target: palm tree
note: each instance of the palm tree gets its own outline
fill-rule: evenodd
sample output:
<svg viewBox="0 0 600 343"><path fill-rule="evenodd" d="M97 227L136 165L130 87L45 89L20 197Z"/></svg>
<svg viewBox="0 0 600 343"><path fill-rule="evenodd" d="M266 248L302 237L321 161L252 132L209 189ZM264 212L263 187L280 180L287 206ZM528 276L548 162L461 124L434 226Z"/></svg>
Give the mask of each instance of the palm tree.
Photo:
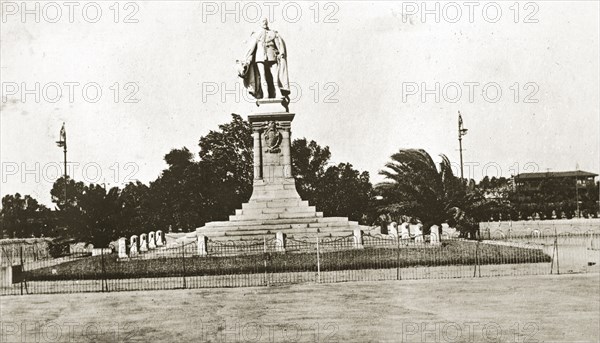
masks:
<svg viewBox="0 0 600 343"><path fill-rule="evenodd" d="M389 213L394 219L404 215L420 219L423 223L426 233L432 225L440 225L445 222L452 226L456 225L462 232L472 231L477 221L489 203L475 187L472 180L468 184L453 174L450 161L445 155L440 155L442 160L438 168L429 154L421 149L402 149L391 156L391 161L385 164L386 169L379 171L380 175L385 176L386 180L377 185L376 189L383 198L383 204L379 209L379 213Z"/></svg>

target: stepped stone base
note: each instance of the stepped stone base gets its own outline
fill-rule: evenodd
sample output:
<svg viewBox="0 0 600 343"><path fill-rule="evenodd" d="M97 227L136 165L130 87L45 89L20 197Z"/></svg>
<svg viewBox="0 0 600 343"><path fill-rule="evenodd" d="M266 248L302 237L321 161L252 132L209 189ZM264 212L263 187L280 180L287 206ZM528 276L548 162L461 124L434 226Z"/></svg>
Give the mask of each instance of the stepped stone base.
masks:
<svg viewBox="0 0 600 343"><path fill-rule="evenodd" d="M279 180L275 183L259 181L255 182L252 196L248 203L244 203L241 209L236 210L235 214L230 216L228 221L211 222L196 230L196 235L204 235L214 240L256 240L265 237L272 238L278 232L282 232L289 238L313 237L317 235L324 237L331 236L347 236L352 234L355 229L365 229L356 222L350 221L344 217L324 217L322 212L317 212L316 208L300 198L295 188L294 178Z"/></svg>
<svg viewBox="0 0 600 343"><path fill-rule="evenodd" d="M214 240L256 240L265 237L274 239L276 232L281 232L289 238L344 236L352 235L355 229L368 229L343 217L325 217L306 201L303 201L297 192L294 179L291 172L291 133L290 129L294 114L286 112L273 112L272 108L274 104L282 108L281 99L258 100L260 111L248 116L253 130L254 174L253 193L248 203L244 203L227 221L211 222L182 238L188 240L194 236L203 235Z"/></svg>

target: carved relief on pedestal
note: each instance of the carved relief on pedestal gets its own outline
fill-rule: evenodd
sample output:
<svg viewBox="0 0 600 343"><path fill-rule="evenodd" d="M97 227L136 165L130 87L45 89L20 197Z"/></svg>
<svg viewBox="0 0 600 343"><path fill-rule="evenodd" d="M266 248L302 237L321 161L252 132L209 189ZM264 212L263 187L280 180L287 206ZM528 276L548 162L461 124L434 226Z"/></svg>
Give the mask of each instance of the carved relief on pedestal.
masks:
<svg viewBox="0 0 600 343"><path fill-rule="evenodd" d="M265 144L266 152L269 153L278 153L281 151L280 147L282 140L282 135L279 131L277 123L274 121L270 121L266 126L265 130L263 134Z"/></svg>
<svg viewBox="0 0 600 343"><path fill-rule="evenodd" d="M249 115L249 120L252 126L253 134L254 182L278 182L285 179L292 179L290 147L291 147L290 136L290 124L294 117L294 113L270 113Z"/></svg>

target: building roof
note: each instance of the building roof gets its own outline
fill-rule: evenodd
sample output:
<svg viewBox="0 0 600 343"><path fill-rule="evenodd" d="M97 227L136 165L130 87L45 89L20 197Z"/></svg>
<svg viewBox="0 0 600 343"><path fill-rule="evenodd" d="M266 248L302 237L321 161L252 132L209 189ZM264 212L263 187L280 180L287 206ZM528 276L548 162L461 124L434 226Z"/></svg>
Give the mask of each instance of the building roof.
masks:
<svg viewBox="0 0 600 343"><path fill-rule="evenodd" d="M522 180L525 179L535 179L552 178L575 177L594 177L599 175L597 174L578 170L576 171L550 172L525 173L518 174L513 178Z"/></svg>

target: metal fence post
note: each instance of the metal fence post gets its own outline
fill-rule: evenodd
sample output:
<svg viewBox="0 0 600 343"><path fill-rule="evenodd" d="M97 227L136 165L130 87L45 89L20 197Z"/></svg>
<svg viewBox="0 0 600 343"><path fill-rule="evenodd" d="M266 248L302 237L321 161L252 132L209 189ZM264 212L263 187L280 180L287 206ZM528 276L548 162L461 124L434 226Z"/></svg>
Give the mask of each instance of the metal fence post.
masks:
<svg viewBox="0 0 600 343"><path fill-rule="evenodd" d="M267 265L267 252L266 237L263 237L263 256L264 274L264 282L265 286L268 286L269 284L268 280Z"/></svg>
<svg viewBox="0 0 600 343"><path fill-rule="evenodd" d="M560 275L559 258L558 241L558 237L557 232L555 227L555 244L556 258L557 274Z"/></svg>
<svg viewBox="0 0 600 343"><path fill-rule="evenodd" d="M481 263L480 259L479 250L480 241L478 241L477 244L477 257L478 273L478 277L481 277Z"/></svg>
<svg viewBox="0 0 600 343"><path fill-rule="evenodd" d="M556 260L557 274L560 274L559 267L558 247L558 238L556 228L555 229L555 237L553 245L552 259L551 262L551 269L550 274L553 274L555 258L556 255Z"/></svg>
<svg viewBox="0 0 600 343"><path fill-rule="evenodd" d="M185 257L185 242L182 242L182 258L183 276L183 287L185 290L186 286L186 274Z"/></svg>
<svg viewBox="0 0 600 343"><path fill-rule="evenodd" d="M556 245L556 237L553 243L553 247L551 261L551 267L550 274L553 274L554 264L555 255Z"/></svg>
<svg viewBox="0 0 600 343"><path fill-rule="evenodd" d="M24 278L23 276L24 272L23 267L24 263L23 252L23 247L21 244L20 249L20 258L21 270L21 274L20 279L21 277L20 284L20 294L23 295L23 289L24 283L23 285ZM11 269L12 267L12 262L10 267Z"/></svg>
<svg viewBox="0 0 600 343"><path fill-rule="evenodd" d="M474 272L473 277L476 277L477 275L477 269L479 262L478 249L479 251L479 241L477 241L476 244L475 259ZM480 267L479 269L479 277L480 275Z"/></svg>
<svg viewBox="0 0 600 343"><path fill-rule="evenodd" d="M397 238L397 257L396 261L397 265L397 280L401 280L400 269L400 237L399 235L395 238Z"/></svg>
<svg viewBox="0 0 600 343"><path fill-rule="evenodd" d="M102 273L101 280L101 291L104 292L105 290L105 272L104 253L104 248L101 248L101 275Z"/></svg>
<svg viewBox="0 0 600 343"><path fill-rule="evenodd" d="M319 242L319 238L317 234L316 238L316 242L317 260L317 282L319 283L321 282L320 273L320 259Z"/></svg>

